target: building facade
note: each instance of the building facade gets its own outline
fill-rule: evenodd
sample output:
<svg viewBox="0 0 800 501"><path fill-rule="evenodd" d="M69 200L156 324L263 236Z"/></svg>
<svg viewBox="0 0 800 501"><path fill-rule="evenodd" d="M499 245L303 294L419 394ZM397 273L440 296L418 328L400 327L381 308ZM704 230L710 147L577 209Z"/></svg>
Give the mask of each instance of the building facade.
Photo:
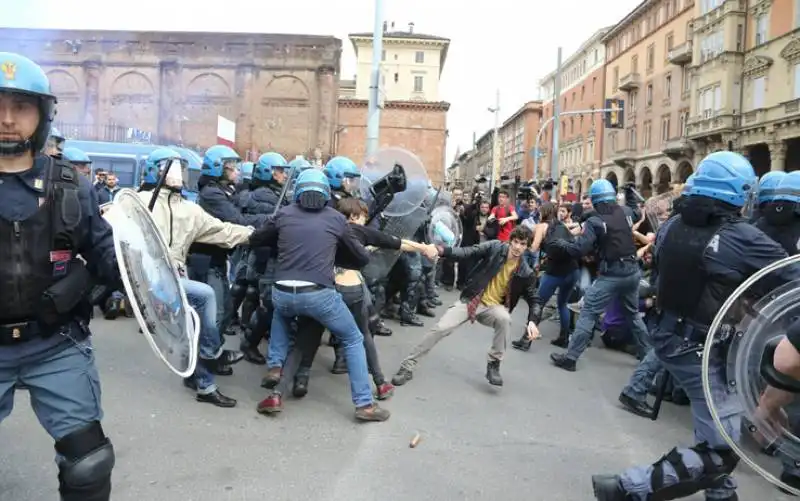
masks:
<svg viewBox="0 0 800 501"><path fill-rule="evenodd" d="M276 150L290 157L300 154L313 158L331 150L336 118L341 41L331 37L295 35L143 32L13 29L0 29L0 44L5 50L26 55L41 65L47 73L59 102L56 125L68 138L94 140L120 140L111 131L129 128L149 133L155 142L195 145L205 148L217 143L218 115L236 122L236 148L239 152Z"/></svg>
<svg viewBox="0 0 800 501"><path fill-rule="evenodd" d="M600 30L582 44L580 48L563 62L560 86L560 112L558 143L558 176L567 175L572 184L572 190L579 194L585 191L599 174L603 137L603 115L599 113L568 114L575 111L604 109L604 85L606 48L601 40L610 28ZM553 147L553 123L556 74L555 70L540 81L540 96L544 101L542 123L551 120L542 132L539 147L539 172L531 176L543 179L551 178L551 162ZM534 158L533 148L536 139L535 135L531 143L530 161Z"/></svg>
<svg viewBox="0 0 800 501"><path fill-rule="evenodd" d="M414 32L414 23L409 23L407 32L395 30L394 23L384 23L382 63L381 64L381 96L384 101L423 101L436 102L440 100L439 91L439 81L446 61L450 40L446 38ZM358 33L349 35L355 51L357 60L356 88L355 97L359 99L368 99L371 82L373 50L372 51L373 33Z"/></svg>
<svg viewBox="0 0 800 501"><path fill-rule="evenodd" d="M445 163L447 132L446 119L449 103L402 101L387 101L381 111L380 122L380 147L400 147L415 153L422 160L432 184L437 187L442 186L445 181ZM339 103L339 110L337 134L337 154L347 156L361 166L366 159L367 126L368 116L368 101L356 99L341 99Z"/></svg>
<svg viewBox="0 0 800 501"><path fill-rule="evenodd" d="M607 49L606 82L606 97L625 100L624 130L606 129L601 175L616 185L633 182L645 196L669 190L675 184L684 182L696 164L693 151L686 138L691 103L690 96L691 73L688 66L691 62L693 0L650 0L644 2L607 33L604 39Z"/></svg>
<svg viewBox="0 0 800 501"><path fill-rule="evenodd" d="M532 153L535 140L541 125L542 101L531 101L525 104L503 123L498 132L502 144L500 166L501 184L507 187L518 186L522 182L534 178Z"/></svg>
<svg viewBox="0 0 800 501"><path fill-rule="evenodd" d="M697 158L716 150L730 149L747 154L759 175L774 170L796 170L800 165L800 90L800 41L796 38L800 30L800 3L796 1L779 1L709 0L698 3L695 8L694 35L697 42L694 47L693 92L692 112L689 124L689 136L695 144Z"/></svg>
<svg viewBox="0 0 800 501"><path fill-rule="evenodd" d="M396 146L407 149L420 157L434 186L442 186L445 182L447 128L446 119L450 104L439 100L438 91L439 79L446 60L449 40L441 37L415 33L413 23L409 23L408 32L395 31L393 24L384 23L380 97L380 147ZM356 52L357 70L355 81L344 81L339 98L338 126L336 130L336 154L351 157L357 164L365 161L369 92L372 62L372 32L348 35Z"/></svg>

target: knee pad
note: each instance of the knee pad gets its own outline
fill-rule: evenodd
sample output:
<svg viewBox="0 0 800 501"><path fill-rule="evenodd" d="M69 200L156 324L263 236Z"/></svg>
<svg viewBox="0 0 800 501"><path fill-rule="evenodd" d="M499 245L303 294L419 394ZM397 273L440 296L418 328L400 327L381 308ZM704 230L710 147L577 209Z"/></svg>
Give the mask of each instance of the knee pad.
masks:
<svg viewBox="0 0 800 501"><path fill-rule="evenodd" d="M259 303L259 291L257 287L252 286L248 286L245 293L245 301L251 301L254 303Z"/></svg>
<svg viewBox="0 0 800 501"><path fill-rule="evenodd" d="M699 475L693 474L685 463L684 455L675 448L653 465L654 469L651 475L651 483L652 493L648 501L668 501L684 498L701 491L721 487L725 478L733 472L738 463L739 459L732 450L719 448L717 449L709 447L707 443L701 443L685 451L692 451L697 455L702 463L702 471ZM678 478L678 482L665 487L665 477L664 464L669 462Z"/></svg>
<svg viewBox="0 0 800 501"><path fill-rule="evenodd" d="M59 465L59 477L63 499L68 500L76 499L93 500L107 499L110 494L110 479L112 470L115 464L115 455L113 447L110 441L105 435L99 422L94 422L89 425L64 437L55 444L56 451L64 458Z"/></svg>

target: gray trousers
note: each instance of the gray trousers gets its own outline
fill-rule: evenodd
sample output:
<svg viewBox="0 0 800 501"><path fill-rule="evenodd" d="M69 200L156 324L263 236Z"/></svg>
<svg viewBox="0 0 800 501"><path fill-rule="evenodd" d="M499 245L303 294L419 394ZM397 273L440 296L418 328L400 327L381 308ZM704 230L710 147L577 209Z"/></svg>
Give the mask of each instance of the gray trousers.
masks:
<svg viewBox="0 0 800 501"><path fill-rule="evenodd" d="M438 322L411 351L401 364L402 368L413 370L420 359L428 353L435 345L448 336L457 328L469 321L468 315L467 304L458 300L448 309ZM487 306L480 304L477 310L476 321L483 325L494 328L494 334L488 356L489 361L502 360L505 352L511 325L511 317L509 311L504 305Z"/></svg>

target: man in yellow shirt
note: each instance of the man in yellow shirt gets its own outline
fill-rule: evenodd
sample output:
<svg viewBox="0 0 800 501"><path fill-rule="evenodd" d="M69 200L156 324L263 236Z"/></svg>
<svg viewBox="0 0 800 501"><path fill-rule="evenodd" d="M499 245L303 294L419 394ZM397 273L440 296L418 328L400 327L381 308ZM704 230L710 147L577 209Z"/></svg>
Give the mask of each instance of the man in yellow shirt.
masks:
<svg viewBox="0 0 800 501"><path fill-rule="evenodd" d="M522 226L513 229L508 242L493 240L469 247L440 248L440 255L458 260L471 260L476 264L469 273L460 298L445 313L439 321L403 361L392 382L396 386L400 386L413 379L413 371L421 357L425 355L440 341L451 334L456 328L468 322L478 322L494 329L493 341L488 354L486 378L493 386L503 386L503 381L499 369L505 351L511 324L510 312L522 296L529 305L527 329L530 335L534 335L535 324L531 321L536 292L534 271L522 257L531 240L531 232Z"/></svg>

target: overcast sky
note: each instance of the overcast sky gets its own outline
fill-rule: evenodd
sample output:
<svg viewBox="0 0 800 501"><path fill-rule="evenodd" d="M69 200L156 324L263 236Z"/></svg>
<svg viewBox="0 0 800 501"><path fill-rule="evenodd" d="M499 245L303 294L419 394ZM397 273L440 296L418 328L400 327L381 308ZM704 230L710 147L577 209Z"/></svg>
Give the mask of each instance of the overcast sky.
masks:
<svg viewBox="0 0 800 501"><path fill-rule="evenodd" d="M541 77L555 69L558 45L562 46L566 57L599 28L616 23L639 4L641 0L616 0L610 3L591 0L572 0L529 2L510 0L469 1L465 0L383 0L385 19L401 27L413 20L416 32L448 37L452 42L442 78L440 98L452 104L449 114L448 164L459 147L462 152L470 148L474 132L480 135L493 126L494 120L487 108L494 105L496 88L501 90L501 119L507 118L526 101L538 98L538 83ZM7 27L169 31L224 31L332 35L345 40L341 77L350 79L356 71L352 46L346 39L348 33L372 31L374 24L374 0L140 0L131 1L109 0L0 0L3 5L0 25Z"/></svg>

